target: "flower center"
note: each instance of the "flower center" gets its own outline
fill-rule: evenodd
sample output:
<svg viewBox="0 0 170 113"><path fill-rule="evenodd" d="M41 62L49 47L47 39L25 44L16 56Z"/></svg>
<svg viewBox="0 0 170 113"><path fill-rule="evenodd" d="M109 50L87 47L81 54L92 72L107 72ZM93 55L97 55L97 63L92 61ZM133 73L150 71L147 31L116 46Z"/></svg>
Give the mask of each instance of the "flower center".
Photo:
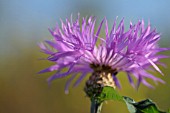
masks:
<svg viewBox="0 0 170 113"><path fill-rule="evenodd" d="M90 97L101 93L103 88L106 86L110 86L111 87L116 88L115 82L114 81L112 75L116 75L118 73L116 69L112 69L110 66L95 64L90 64L90 66L94 71L87 81L86 82L86 86L85 84L84 91L86 92L87 96L89 96Z"/></svg>
<svg viewBox="0 0 170 113"><path fill-rule="evenodd" d="M118 69L112 69L111 66L105 65L101 65L93 63L89 65L91 66L90 67L95 71L93 72L103 72L110 73L114 75L116 75L118 73L117 70Z"/></svg>

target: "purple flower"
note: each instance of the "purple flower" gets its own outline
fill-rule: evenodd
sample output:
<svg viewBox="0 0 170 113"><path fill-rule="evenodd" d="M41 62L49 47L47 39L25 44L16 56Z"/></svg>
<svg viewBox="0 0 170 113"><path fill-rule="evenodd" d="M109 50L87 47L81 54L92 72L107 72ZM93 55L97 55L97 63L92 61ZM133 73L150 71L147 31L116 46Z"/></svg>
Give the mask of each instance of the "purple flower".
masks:
<svg viewBox="0 0 170 113"><path fill-rule="evenodd" d="M55 79L60 78L67 76L71 76L70 77L67 82L65 88L68 92L68 87L77 74L81 74L80 76L74 84L74 86L78 85L87 74L96 71L109 71L111 74L115 82L116 86L120 87L119 79L118 81L116 74L121 71L126 72L128 80L133 87L134 83L132 76L134 76L138 81L136 86L138 87L140 82L149 87L153 87L146 80L148 77L154 81L164 83L164 81L152 75L148 70L155 70L163 75L163 74L157 65L162 65L158 59L167 58L168 56L157 54L162 51L169 50L166 48L160 48L157 43L160 39L160 35L155 29L151 29L150 22L145 29L143 20L138 22L133 26L131 22L129 28L126 32L124 29L124 19L122 19L117 28L116 25L116 19L109 33L108 24L106 18L102 20L98 27L96 33L95 30L96 18L91 16L87 19L83 17L81 23L79 14L78 18L74 21L72 19L72 15L70 20L66 19L66 23L61 20L61 28L57 25L55 29L49 30L54 38L50 41L45 41L45 44L40 42L39 46L44 53L49 54L48 60L55 63L50 67L39 72L40 73L55 71L57 72L54 75L48 78L48 83ZM105 37L103 38L99 36L102 27L105 22ZM67 71L63 73L63 69L67 69Z"/></svg>

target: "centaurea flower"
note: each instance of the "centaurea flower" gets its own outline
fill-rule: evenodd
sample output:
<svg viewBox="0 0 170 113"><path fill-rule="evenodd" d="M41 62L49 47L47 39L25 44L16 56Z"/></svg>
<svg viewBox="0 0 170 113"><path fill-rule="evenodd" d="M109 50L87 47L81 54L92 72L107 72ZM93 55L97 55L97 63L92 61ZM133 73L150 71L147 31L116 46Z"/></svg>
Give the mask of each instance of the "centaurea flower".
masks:
<svg viewBox="0 0 170 113"><path fill-rule="evenodd" d="M40 73L55 71L57 72L54 75L48 78L48 82L52 82L50 81L67 76L70 76L66 84L65 91L68 92L68 88L71 82L76 76L77 74L81 73L80 77L77 80L73 85L76 86L86 77L88 73L92 73L89 79L86 83L85 92L90 96L91 92L94 93L100 92L100 88L105 86L117 87L121 87L116 75L122 71L126 73L129 81L132 86L135 86L132 76L136 77L137 81L136 87L139 87L139 84L142 83L149 87L153 87L145 80L148 78L152 79L155 82L159 82L164 83L164 81L152 75L148 70L152 70L152 67L161 74L163 74L156 64L162 64L158 61L163 58L167 58L168 56L158 54L159 52L167 50L167 48L160 48L157 43L160 39L160 35L155 29L151 29L150 22L145 28L143 20L139 21L135 24L130 23L130 27L126 32L124 29L124 20L123 18L116 28L116 19L109 33L107 20L108 19L104 18L99 25L96 32L95 31L96 18L91 16L87 19L83 17L81 23L79 14L78 18L73 22L72 15L70 20L66 18L66 22L61 21L61 28L57 25L54 29L50 30L53 37L52 41L45 41L45 44L40 42L39 46L44 53L49 54L48 60L55 64L44 70L40 71ZM101 37L99 36L101 29L104 24L105 28L105 37ZM68 70L66 72L62 72L62 69L66 69ZM93 89L98 88L95 90L90 90Z"/></svg>

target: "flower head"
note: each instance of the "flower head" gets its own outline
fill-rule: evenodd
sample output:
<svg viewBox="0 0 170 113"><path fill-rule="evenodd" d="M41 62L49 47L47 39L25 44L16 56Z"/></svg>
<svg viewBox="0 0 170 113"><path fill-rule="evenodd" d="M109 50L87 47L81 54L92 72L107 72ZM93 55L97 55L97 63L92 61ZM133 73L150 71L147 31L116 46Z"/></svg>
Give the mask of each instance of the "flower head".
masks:
<svg viewBox="0 0 170 113"><path fill-rule="evenodd" d="M57 25L54 30L49 30L54 38L50 41L45 41L45 44L40 42L39 46L44 53L49 54L48 60L54 62L55 64L46 69L39 72L41 73L55 71L57 72L54 75L48 78L49 83L50 82L55 79L67 76L71 76L66 85L66 92L71 81L73 80L78 73L81 73L80 77L77 80L74 85L78 85L85 76L89 73L98 72L100 71L108 73L112 76L116 86L120 87L120 83L116 76L117 73L121 71L126 72L128 79L132 86L134 86L134 83L131 76L135 76L138 81L136 86L138 87L141 82L148 87L153 87L146 81L146 77L156 81L164 83L162 80L154 76L147 71L153 68L157 71L162 74L161 70L158 68L157 64L161 64L158 59L167 58L167 56L163 55L158 55L157 53L167 50L167 48L160 48L157 43L160 38L160 34L154 29L152 30L149 23L145 29L143 20L138 22L134 25L130 24L129 30L125 31L124 28L124 18L119 24L116 28L116 19L109 33L107 20L103 19L99 25L95 33L95 28L96 18L91 16L87 19L83 17L81 23L79 14L78 18L73 22L72 15L70 20L66 18L66 22L61 21L61 28ZM105 28L105 36L103 39L99 36L101 29L104 24ZM69 69L65 73L61 70L65 68Z"/></svg>

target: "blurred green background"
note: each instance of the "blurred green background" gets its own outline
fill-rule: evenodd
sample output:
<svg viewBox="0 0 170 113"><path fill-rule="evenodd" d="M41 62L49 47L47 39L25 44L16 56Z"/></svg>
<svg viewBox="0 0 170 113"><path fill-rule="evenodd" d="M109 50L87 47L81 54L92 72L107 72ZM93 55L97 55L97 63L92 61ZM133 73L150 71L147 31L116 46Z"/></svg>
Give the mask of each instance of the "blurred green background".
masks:
<svg viewBox="0 0 170 113"><path fill-rule="evenodd" d="M129 24L129 21L136 22L140 19L144 19L146 22L150 19L152 27L156 27L158 32L162 33L162 38L159 44L163 47L170 47L170 11L170 1L166 0L162 1L156 0L130 0L111 1L97 0L26 0L0 0L0 113L89 113L90 103L89 99L85 95L83 91L84 83L85 79L77 88L71 88L69 95L64 94L64 87L66 78L55 80L49 88L46 79L54 73L49 73L38 75L35 73L51 65L48 61L38 60L40 58L48 57L41 53L37 43L47 39L51 39L52 37L47 29L48 27L53 28L60 18L70 17L71 13L75 16L80 12L81 16L94 15L98 18L97 24L102 18L107 17L110 27L117 15L119 20L124 17L125 17L126 28ZM137 101L147 98L150 98L156 102L161 109L168 110L170 107L170 59L161 60L167 65L167 68L161 68L165 75L164 77L156 73L155 75L162 78L167 84L159 84L153 89L149 89L145 86L141 85L138 91L133 89L129 84L125 75L123 74L119 74L123 88L119 92L123 95L132 97ZM110 101L104 104L103 111L102 113L129 113L124 103ZM168 52L163 54L169 54Z"/></svg>

